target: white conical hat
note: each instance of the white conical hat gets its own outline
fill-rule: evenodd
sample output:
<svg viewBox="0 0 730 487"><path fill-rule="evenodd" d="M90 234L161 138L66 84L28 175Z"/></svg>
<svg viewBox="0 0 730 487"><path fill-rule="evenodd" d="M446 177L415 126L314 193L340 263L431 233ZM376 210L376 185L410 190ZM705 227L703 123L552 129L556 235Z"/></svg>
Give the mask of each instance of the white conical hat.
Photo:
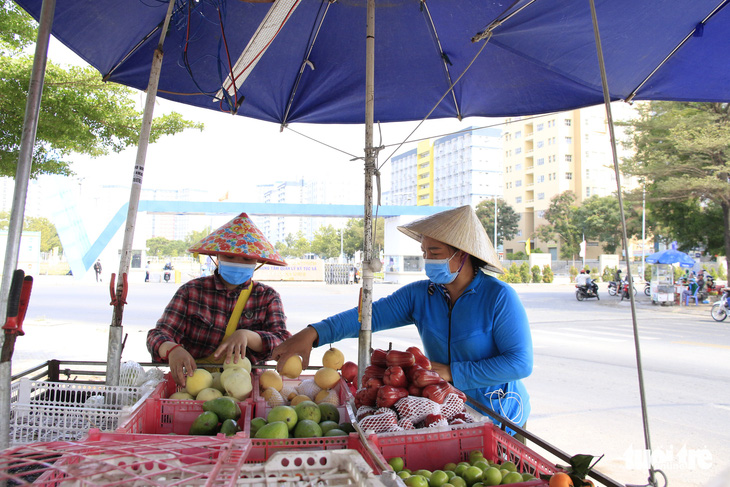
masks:
<svg viewBox="0 0 730 487"><path fill-rule="evenodd" d="M401 232L420 242L422 236L424 235L449 245L465 252L485 262L487 270L501 274L505 272L499 261L497 253L484 228L470 204L461 207L437 213L398 227Z"/></svg>

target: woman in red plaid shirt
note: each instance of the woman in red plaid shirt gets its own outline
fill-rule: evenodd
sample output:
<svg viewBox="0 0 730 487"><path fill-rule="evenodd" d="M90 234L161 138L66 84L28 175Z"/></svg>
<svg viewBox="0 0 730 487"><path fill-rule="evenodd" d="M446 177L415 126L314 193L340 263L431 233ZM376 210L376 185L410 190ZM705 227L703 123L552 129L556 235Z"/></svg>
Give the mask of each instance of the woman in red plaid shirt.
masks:
<svg viewBox="0 0 730 487"><path fill-rule="evenodd" d="M269 359L272 349L291 335L286 328L286 318L279 294L273 288L252 280L257 265L269 264L284 266L285 262L246 214L243 213L206 237L189 249L190 252L217 257L217 267L214 274L189 281L180 287L166 308L156 327L148 332L147 347L156 363L168 361L172 376L176 383L183 386L196 369L196 362L218 363L236 361L245 354L254 365Z"/></svg>

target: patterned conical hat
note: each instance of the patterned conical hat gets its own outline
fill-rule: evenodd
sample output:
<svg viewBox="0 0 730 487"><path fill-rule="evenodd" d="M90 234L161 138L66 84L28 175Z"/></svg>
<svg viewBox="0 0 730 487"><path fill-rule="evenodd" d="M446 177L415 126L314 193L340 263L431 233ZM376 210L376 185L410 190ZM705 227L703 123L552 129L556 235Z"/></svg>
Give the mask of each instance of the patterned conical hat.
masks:
<svg viewBox="0 0 730 487"><path fill-rule="evenodd" d="M248 258L255 259L259 262L282 266L288 265L262 233L255 225L246 213L242 213L207 236L187 250L194 253L209 255L243 256Z"/></svg>
<svg viewBox="0 0 730 487"><path fill-rule="evenodd" d="M501 274L505 272L501 265L497 254L483 226L479 220L475 212L469 204L461 207L437 213L398 227L401 232L420 242L423 235L447 244L465 252L485 262L487 270Z"/></svg>

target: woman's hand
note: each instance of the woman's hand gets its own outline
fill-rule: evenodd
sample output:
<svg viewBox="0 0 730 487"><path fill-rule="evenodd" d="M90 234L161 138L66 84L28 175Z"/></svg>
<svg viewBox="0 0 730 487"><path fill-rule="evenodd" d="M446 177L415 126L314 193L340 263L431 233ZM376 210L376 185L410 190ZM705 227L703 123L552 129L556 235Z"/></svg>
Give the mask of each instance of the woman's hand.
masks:
<svg viewBox="0 0 730 487"><path fill-rule="evenodd" d="M449 365L443 364L436 362L431 362L431 370L439 374L441 378L448 382L452 382L452 377Z"/></svg>
<svg viewBox="0 0 730 487"><path fill-rule="evenodd" d="M299 355L302 359L302 367L307 368L310 355L313 345L318 339L318 333L313 327L309 326L299 332L283 342L273 349L271 355L271 359L277 361L277 369L280 372L286 361L290 357L294 355Z"/></svg>
<svg viewBox="0 0 730 487"><path fill-rule="evenodd" d="M238 329L229 337L220 344L213 354L213 356L216 360L220 360L225 357L224 363L238 362L239 353L241 357L245 357L247 348L249 345L249 330L242 329Z"/></svg>
<svg viewBox="0 0 730 487"><path fill-rule="evenodd" d="M167 358L172 377L176 384L182 387L186 387L186 378L191 377L196 369L195 360L181 345L171 350L168 354Z"/></svg>

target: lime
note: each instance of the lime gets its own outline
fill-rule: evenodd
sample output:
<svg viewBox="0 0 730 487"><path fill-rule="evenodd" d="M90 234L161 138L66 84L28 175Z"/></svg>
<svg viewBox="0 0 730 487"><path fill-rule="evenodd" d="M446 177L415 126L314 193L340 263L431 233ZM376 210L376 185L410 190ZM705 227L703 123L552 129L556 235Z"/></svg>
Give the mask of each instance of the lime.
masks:
<svg viewBox="0 0 730 487"><path fill-rule="evenodd" d="M389 458L388 462L392 469L396 472L400 472L402 471L404 466L404 462L402 458L400 457L394 457L390 459Z"/></svg>
<svg viewBox="0 0 730 487"><path fill-rule="evenodd" d="M518 483L523 482L522 474L518 472L509 472L502 480L502 485L507 484Z"/></svg>
<svg viewBox="0 0 730 487"><path fill-rule="evenodd" d="M442 470L434 470L431 475L429 482L429 487L441 487L445 484L448 483L450 478L446 472Z"/></svg>
<svg viewBox="0 0 730 487"><path fill-rule="evenodd" d="M463 478L459 476L456 476L451 479L450 478L450 483L455 487L467 487L467 483L466 482Z"/></svg>
<svg viewBox="0 0 730 487"><path fill-rule="evenodd" d="M493 486L500 485L502 481L502 474L498 468L494 467L490 467L483 471L482 483L487 486Z"/></svg>
<svg viewBox="0 0 730 487"><path fill-rule="evenodd" d="M478 467L474 466L469 466L464 472L462 476L466 482L468 486L472 486L476 483L481 480L483 474L482 470Z"/></svg>

